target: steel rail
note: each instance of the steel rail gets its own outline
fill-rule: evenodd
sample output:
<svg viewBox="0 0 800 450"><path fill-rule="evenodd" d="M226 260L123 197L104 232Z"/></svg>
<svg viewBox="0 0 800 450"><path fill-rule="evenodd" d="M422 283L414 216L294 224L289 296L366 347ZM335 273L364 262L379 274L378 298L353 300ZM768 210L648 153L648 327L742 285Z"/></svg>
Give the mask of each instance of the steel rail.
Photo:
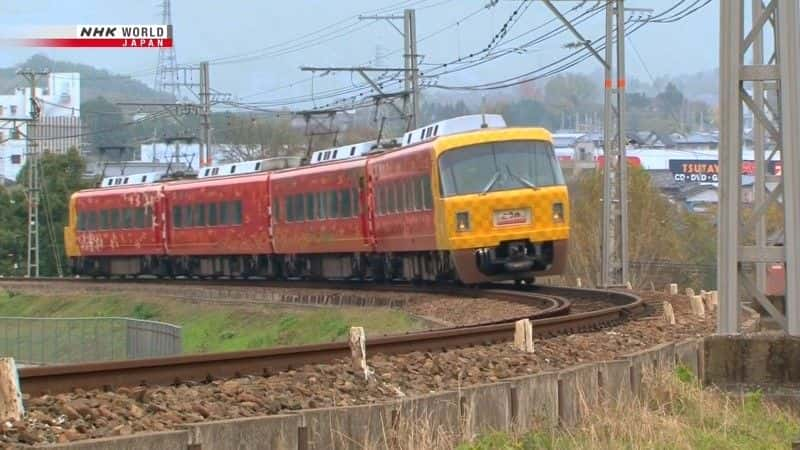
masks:
<svg viewBox="0 0 800 450"><path fill-rule="evenodd" d="M199 354L132 360L21 368L19 374L23 392L33 395L69 392L75 389L112 389L119 386L160 385L187 382L199 382L249 375L268 375L309 364L330 363L337 359L349 357L350 350L346 341L321 344L219 353ZM541 337L592 330L620 322L644 310L644 302L632 293L620 291L546 287L541 293L537 287L518 290L510 289L510 285L490 285L480 289L446 286L390 286L366 285L364 290L387 290L402 292L446 293L450 295L467 295L529 304L534 303L548 305L531 316L535 337ZM367 354L397 354L418 351L441 351L454 348L503 342L513 339L514 322L520 318L476 325L410 333L367 339ZM571 303L569 297L604 301L612 306L575 314L568 314ZM326 283L325 286L338 285L342 283ZM312 287L306 282L303 287Z"/></svg>

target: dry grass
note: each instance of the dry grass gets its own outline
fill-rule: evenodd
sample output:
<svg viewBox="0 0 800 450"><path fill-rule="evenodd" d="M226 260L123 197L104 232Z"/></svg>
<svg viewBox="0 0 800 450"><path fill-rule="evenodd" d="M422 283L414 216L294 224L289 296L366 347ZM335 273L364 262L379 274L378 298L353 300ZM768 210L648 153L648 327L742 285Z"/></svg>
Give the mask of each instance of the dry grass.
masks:
<svg viewBox="0 0 800 450"><path fill-rule="evenodd" d="M690 373L678 368L677 373L645 378L644 398L598 408L576 428L571 430L559 429L538 431L519 436L504 434L493 434L459 446L459 450L520 449L765 449L790 448L792 440L800 436L800 416L764 400L759 392L740 397L726 395L713 389L701 389Z"/></svg>

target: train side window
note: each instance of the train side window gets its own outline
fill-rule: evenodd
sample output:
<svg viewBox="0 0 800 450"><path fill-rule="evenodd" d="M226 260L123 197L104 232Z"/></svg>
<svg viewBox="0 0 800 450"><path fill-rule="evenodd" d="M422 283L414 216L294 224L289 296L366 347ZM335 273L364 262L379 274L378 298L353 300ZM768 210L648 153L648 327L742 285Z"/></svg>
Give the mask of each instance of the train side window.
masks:
<svg viewBox="0 0 800 450"><path fill-rule="evenodd" d="M145 224L145 210L143 207L139 207L134 209L135 215L135 222L134 224L136 228L144 228Z"/></svg>
<svg viewBox="0 0 800 450"><path fill-rule="evenodd" d="M82 231L85 229L85 215L82 211L77 214L77 223L73 225L77 228L77 230Z"/></svg>
<svg viewBox="0 0 800 450"><path fill-rule="evenodd" d="M317 200L317 210L319 215L319 219L326 219L327 217L326 201L326 197L324 192L319 192L316 194Z"/></svg>
<svg viewBox="0 0 800 450"><path fill-rule="evenodd" d="M314 201L314 193L306 193L305 196L305 216L307 220L315 220Z"/></svg>
<svg viewBox="0 0 800 450"><path fill-rule="evenodd" d="M233 203L232 207L233 211L233 221L235 225L241 225L243 217L242 216L242 201L238 200L234 202Z"/></svg>
<svg viewBox="0 0 800 450"><path fill-rule="evenodd" d="M387 212L387 186L383 185L378 188L378 197L377 199L379 208L379 215L385 215Z"/></svg>
<svg viewBox="0 0 800 450"><path fill-rule="evenodd" d="M174 206L172 210L172 214L173 226L175 228L180 228L183 226L182 223L181 207L179 206Z"/></svg>
<svg viewBox="0 0 800 450"><path fill-rule="evenodd" d="M280 219L281 218L280 213L280 201L281 200L277 199L272 206L272 210L271 212L272 216L271 221L272 219L272 223L277 223Z"/></svg>
<svg viewBox="0 0 800 450"><path fill-rule="evenodd" d="M340 216L346 218L353 217L352 211L351 192L350 190L340 190L341 206L341 212Z"/></svg>
<svg viewBox="0 0 800 450"><path fill-rule="evenodd" d="M405 185L407 199L406 202L407 209L410 211L413 211L417 209L416 204L416 198L414 184L415 177L410 179L406 180Z"/></svg>
<svg viewBox="0 0 800 450"><path fill-rule="evenodd" d="M402 180L400 180L395 183L397 200L397 212L405 212L405 193L404 195L405 187L404 189L405 182Z"/></svg>
<svg viewBox="0 0 800 450"><path fill-rule="evenodd" d="M415 210L423 210L423 197L424 197L422 177L418 177L413 180L414 196Z"/></svg>
<svg viewBox="0 0 800 450"><path fill-rule="evenodd" d="M285 199L286 209L286 221L289 222L293 222L294 218L293 204L292 197L288 197Z"/></svg>
<svg viewBox="0 0 800 450"><path fill-rule="evenodd" d="M396 192L396 183L392 182L387 185L387 194L388 198L387 205L387 213L394 213L397 211Z"/></svg>
<svg viewBox="0 0 800 450"><path fill-rule="evenodd" d="M118 229L120 226L120 210L118 209L112 209L111 212L111 224L110 228L114 229Z"/></svg>
<svg viewBox="0 0 800 450"><path fill-rule="evenodd" d="M293 209L294 213L294 217L296 221L301 221L305 220L304 199L304 194L297 194L292 196Z"/></svg>
<svg viewBox="0 0 800 450"><path fill-rule="evenodd" d="M340 217L339 212L339 206L338 191L329 191L328 194L329 218L335 218Z"/></svg>
<svg viewBox="0 0 800 450"><path fill-rule="evenodd" d="M425 176L422 178L423 192L423 205L425 210L432 210L433 202L431 186L431 181L429 177Z"/></svg>
<svg viewBox="0 0 800 450"><path fill-rule="evenodd" d="M228 219L228 202L220 202L218 207L219 211L219 219L218 221L219 225L227 225L229 224Z"/></svg>
<svg viewBox="0 0 800 450"><path fill-rule="evenodd" d="M208 205L208 222L207 222L209 226L215 226L218 224L218 220L217 203L211 203L209 204Z"/></svg>
<svg viewBox="0 0 800 450"><path fill-rule="evenodd" d="M151 228L153 224L153 212L151 207L147 205L144 209L145 219L144 227L147 228Z"/></svg>
<svg viewBox="0 0 800 450"><path fill-rule="evenodd" d="M109 217L109 211L107 210L101 210L99 214L99 229L108 229L110 228Z"/></svg>
<svg viewBox="0 0 800 450"><path fill-rule="evenodd" d="M358 216L360 213L360 198L358 189L353 189L351 190L352 194L352 208L353 216Z"/></svg>
<svg viewBox="0 0 800 450"><path fill-rule="evenodd" d="M87 228L90 230L96 230L97 228L97 212L93 211L89 213L88 212Z"/></svg>
<svg viewBox="0 0 800 450"><path fill-rule="evenodd" d="M205 204L198 204L194 206L194 218L193 222L194 226L206 226L206 208Z"/></svg>
<svg viewBox="0 0 800 450"><path fill-rule="evenodd" d="M192 217L192 206L190 205L185 205L184 204L182 213L183 217L183 226L185 227L189 227L193 226Z"/></svg>
<svg viewBox="0 0 800 450"><path fill-rule="evenodd" d="M122 210L122 220L123 228L129 229L133 228L134 222L134 216L132 208L126 208Z"/></svg>

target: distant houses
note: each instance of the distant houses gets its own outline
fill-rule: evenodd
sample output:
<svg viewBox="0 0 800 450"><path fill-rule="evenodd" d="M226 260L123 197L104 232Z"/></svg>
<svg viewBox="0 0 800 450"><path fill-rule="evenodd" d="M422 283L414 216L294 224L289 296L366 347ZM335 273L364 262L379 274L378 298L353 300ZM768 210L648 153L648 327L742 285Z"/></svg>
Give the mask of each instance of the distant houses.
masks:
<svg viewBox="0 0 800 450"><path fill-rule="evenodd" d="M684 134L678 133L660 134L650 131L633 131L626 134L627 140L626 153L629 163L643 168L650 174L652 181L671 201L684 207L689 211L700 213L712 212L718 202L718 158L719 134L715 131ZM604 162L603 153L603 132L576 132L564 130L553 134L555 151L565 173L574 175L583 170L600 168ZM741 200L746 203L754 202L754 152L745 148L743 155ZM772 175L781 175L780 163L768 163L768 172ZM767 184L767 190L771 191L777 183Z"/></svg>

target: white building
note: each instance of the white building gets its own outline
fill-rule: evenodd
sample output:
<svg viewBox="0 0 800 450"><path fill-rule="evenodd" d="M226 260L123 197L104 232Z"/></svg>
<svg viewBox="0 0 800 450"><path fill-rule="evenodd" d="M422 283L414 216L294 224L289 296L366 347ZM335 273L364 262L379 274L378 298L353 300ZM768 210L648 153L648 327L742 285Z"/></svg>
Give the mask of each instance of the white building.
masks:
<svg viewBox="0 0 800 450"><path fill-rule="evenodd" d="M80 73L52 73L47 76L46 88L37 88L35 97L40 101L40 120L33 137L38 144L38 150L42 152L65 152L71 147L79 148L81 144L80 98ZM30 118L31 107L30 102L30 87L16 89L12 94L0 95L0 176L10 180L14 180L25 162L27 126L27 122L15 122L15 119L22 120Z"/></svg>

